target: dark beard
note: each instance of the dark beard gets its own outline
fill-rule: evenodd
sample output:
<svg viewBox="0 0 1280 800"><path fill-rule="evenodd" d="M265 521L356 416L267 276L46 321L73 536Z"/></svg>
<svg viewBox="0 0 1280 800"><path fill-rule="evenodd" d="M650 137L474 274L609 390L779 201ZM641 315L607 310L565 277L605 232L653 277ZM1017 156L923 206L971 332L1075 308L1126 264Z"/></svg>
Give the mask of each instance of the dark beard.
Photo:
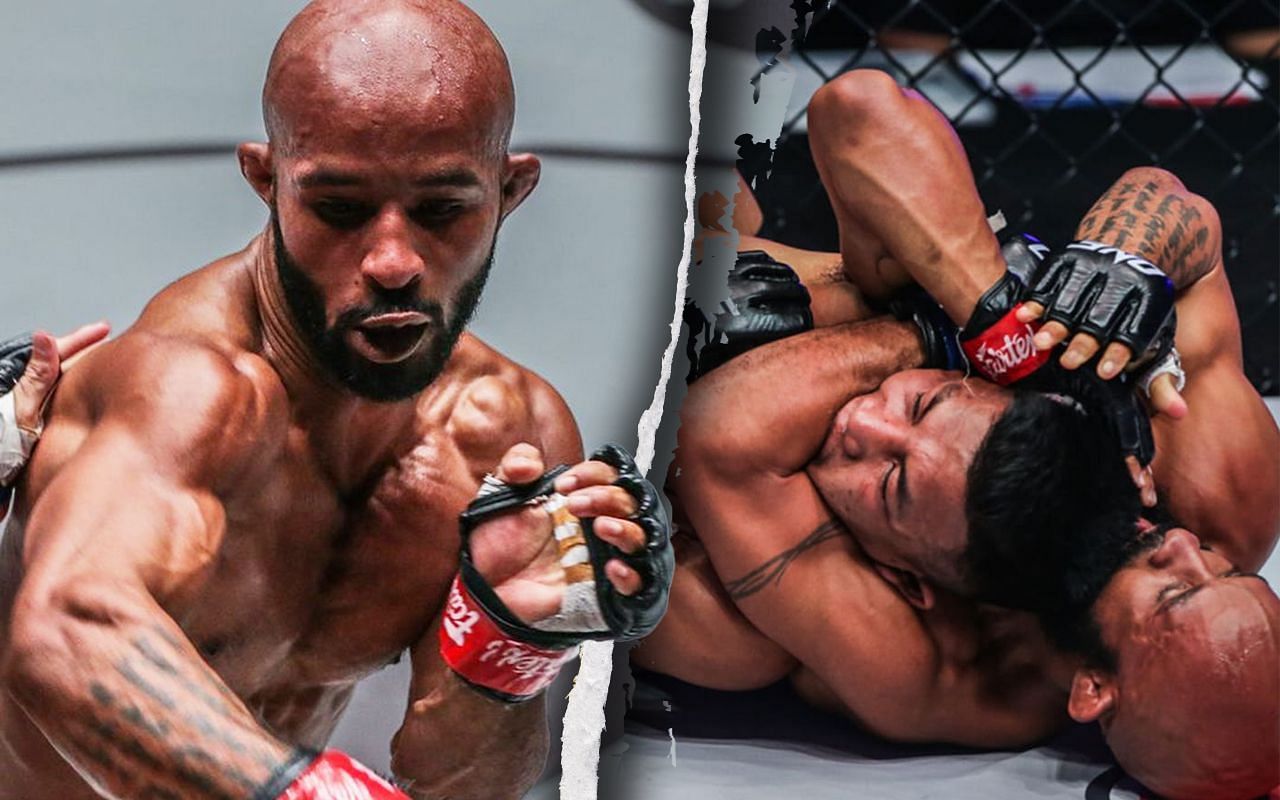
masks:
<svg viewBox="0 0 1280 800"><path fill-rule="evenodd" d="M493 262L494 243L479 273L460 288L453 298L453 315L447 319L440 304L422 299L402 290L382 290L372 304L345 310L330 328L326 326L324 303L319 289L286 250L277 216L273 207L271 217L275 243L275 261L286 302L302 336L323 368L345 388L358 396L378 402L405 400L423 390L442 372L458 340L470 321L480 300ZM352 350L345 341L346 333L371 316L396 312L415 312L428 316L431 328L423 351L397 363L382 364L369 361Z"/></svg>

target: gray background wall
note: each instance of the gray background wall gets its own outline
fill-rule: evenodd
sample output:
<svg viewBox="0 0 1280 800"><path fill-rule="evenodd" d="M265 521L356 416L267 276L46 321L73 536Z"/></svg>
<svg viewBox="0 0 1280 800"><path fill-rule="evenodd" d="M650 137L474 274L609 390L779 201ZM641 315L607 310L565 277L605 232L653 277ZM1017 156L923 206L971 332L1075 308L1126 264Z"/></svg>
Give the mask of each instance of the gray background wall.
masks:
<svg viewBox="0 0 1280 800"><path fill-rule="evenodd" d="M15 162L34 156L133 148L233 143L263 137L257 98L273 40L302 2L281 0L205 3L153 0L0 2L0 333L38 327L61 331L101 317L124 330L152 294L183 273L242 246L265 222L265 211L243 183L230 150L200 157L130 159L22 166ZM496 269L473 329L482 337L551 380L573 407L588 446L615 439L634 449L636 420L649 402L667 337L684 219L682 172L688 133L687 98L689 35L654 19L626 0L478 0L472 5L490 23L508 51L517 84L516 145L558 154L545 158L542 184L501 233ZM407 677L403 667L378 674L362 685L333 743L376 767L386 768L389 737L403 714ZM554 737L568 681L550 691Z"/></svg>

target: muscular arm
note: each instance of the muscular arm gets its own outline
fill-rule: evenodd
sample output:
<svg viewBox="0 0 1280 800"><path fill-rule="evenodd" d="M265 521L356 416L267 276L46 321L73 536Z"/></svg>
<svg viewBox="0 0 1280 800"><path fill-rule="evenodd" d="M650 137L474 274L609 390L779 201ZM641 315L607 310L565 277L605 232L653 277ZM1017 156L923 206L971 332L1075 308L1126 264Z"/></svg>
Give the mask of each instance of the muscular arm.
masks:
<svg viewBox="0 0 1280 800"><path fill-rule="evenodd" d="M818 675L857 720L879 734L899 740L941 740L990 746L1025 743L1043 732L1039 723L989 701L979 676L946 661L913 608L886 583L825 506L802 468L819 448L835 410L850 397L873 390L882 378L919 358L917 339L909 327L898 323L875 322L811 332L761 347L707 377L691 390L682 413L677 484L682 503L727 591L751 623Z"/></svg>
<svg viewBox="0 0 1280 800"><path fill-rule="evenodd" d="M997 241L990 229L962 145L944 116L918 93L898 87L890 76L875 70L854 70L830 82L816 93L809 108L811 150L837 218L844 268L850 280L868 297L884 299L913 280L926 289L959 325L965 324L980 296L1006 271Z"/></svg>
<svg viewBox="0 0 1280 800"><path fill-rule="evenodd" d="M174 620L184 593L201 581L217 552L225 526L219 492L228 488L225 476L253 472L244 456L262 414L261 397L224 357L185 345L173 345L136 336L123 338L87 366L91 385L105 388L92 401L98 416L85 442L40 495L26 524L23 557L25 575L15 602L5 675L10 692L53 745L95 790L108 797L220 800L249 796L286 762L292 750L268 734L207 666Z"/></svg>
<svg viewBox="0 0 1280 800"><path fill-rule="evenodd" d="M392 770L414 798L520 798L544 769L549 744L544 696L514 705L499 702L467 685L442 661L438 643L439 615L411 652L413 674L404 722L392 741ZM547 465L579 462L583 449L572 415L558 394L536 376L526 375L526 391L511 393L492 383L482 388L487 394L474 405L486 409L484 415L468 410L457 434L467 439L492 439L499 452L522 440L540 447Z"/></svg>
<svg viewBox="0 0 1280 800"><path fill-rule="evenodd" d="M1280 439L1274 420L1243 373L1240 328L1221 253L1221 223L1211 203L1186 189L1176 177L1164 170L1144 167L1129 170L1095 203L1077 228L1077 238L1089 238L1126 249L1156 263L1171 277L1177 290L1178 327L1175 342L1189 378L1183 393L1189 412L1180 420L1153 418L1158 451L1153 466L1157 485L1181 521L1209 541L1242 569L1258 569L1265 561L1280 531L1280 464L1275 457Z"/></svg>

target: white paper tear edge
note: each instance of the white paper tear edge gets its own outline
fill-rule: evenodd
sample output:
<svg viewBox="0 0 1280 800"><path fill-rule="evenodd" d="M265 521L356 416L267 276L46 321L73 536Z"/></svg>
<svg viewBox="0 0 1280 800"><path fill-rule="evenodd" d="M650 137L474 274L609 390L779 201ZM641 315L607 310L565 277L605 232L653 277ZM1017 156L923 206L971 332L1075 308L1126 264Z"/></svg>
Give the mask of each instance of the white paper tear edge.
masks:
<svg viewBox="0 0 1280 800"><path fill-rule="evenodd" d="M581 649L579 670L569 696L563 722L560 794L561 800L597 800L598 774L600 739L605 724L604 711L612 669L613 647L612 642L585 642ZM679 335L695 227L695 165L700 126L700 104L706 56L706 34L709 0L694 0L691 22L692 40L688 87L690 122L690 136L684 176L686 211L682 257L679 264L669 342L663 355L660 374L651 403L639 420L636 461L641 473L647 473L652 464L657 430L661 420L668 382Z"/></svg>

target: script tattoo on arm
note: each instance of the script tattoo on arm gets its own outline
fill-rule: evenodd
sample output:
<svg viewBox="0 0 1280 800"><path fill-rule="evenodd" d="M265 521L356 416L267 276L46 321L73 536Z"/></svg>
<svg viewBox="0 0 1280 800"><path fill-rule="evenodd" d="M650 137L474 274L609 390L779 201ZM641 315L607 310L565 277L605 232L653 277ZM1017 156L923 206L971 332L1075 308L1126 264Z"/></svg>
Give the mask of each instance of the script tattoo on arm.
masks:
<svg viewBox="0 0 1280 800"><path fill-rule="evenodd" d="M1145 169L1145 179L1133 179L1134 170L1111 187L1095 203L1077 228L1076 237L1105 243L1146 258L1161 267L1179 290L1186 288L1208 273L1215 263L1216 243L1212 228L1217 222L1201 211L1207 202L1185 189L1172 175L1156 169Z"/></svg>
<svg viewBox="0 0 1280 800"><path fill-rule="evenodd" d="M799 543L771 558L742 577L724 584L732 600L738 601L751 596L772 584L778 584L789 566L800 556L826 541L845 534L844 526L833 520L828 520L819 526Z"/></svg>

